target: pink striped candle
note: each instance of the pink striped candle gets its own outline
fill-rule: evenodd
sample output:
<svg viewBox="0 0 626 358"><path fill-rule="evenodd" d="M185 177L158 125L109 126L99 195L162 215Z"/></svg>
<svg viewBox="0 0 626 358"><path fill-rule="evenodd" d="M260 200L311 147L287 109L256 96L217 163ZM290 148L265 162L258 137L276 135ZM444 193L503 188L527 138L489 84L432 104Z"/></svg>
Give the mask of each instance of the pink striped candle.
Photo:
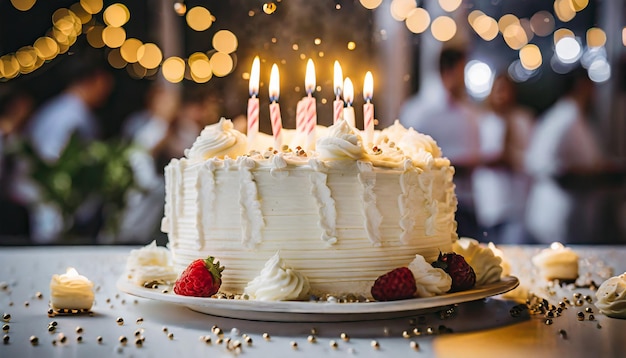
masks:
<svg viewBox="0 0 626 358"><path fill-rule="evenodd" d="M274 142L274 149L280 151L282 146L282 120L280 112L280 108L278 102L280 89L279 86L279 74L277 65L273 64L271 71L269 86L269 95L271 103L269 107L270 111L270 117Z"/></svg>
<svg viewBox="0 0 626 358"><path fill-rule="evenodd" d="M317 118L316 107L316 101L312 94L315 90L316 84L315 67L311 58L307 62L305 80L305 89L307 93L307 97L302 100L305 105L305 127L306 143L305 147L309 150L314 149L315 143Z"/></svg>
<svg viewBox="0 0 626 358"><path fill-rule="evenodd" d="M342 93L343 89L343 76L341 67L338 61L334 61L334 78L333 85L334 91L336 98L333 102L333 124L337 123L343 116L343 111L344 103L340 97Z"/></svg>
<svg viewBox="0 0 626 358"><path fill-rule="evenodd" d="M249 83L249 90L251 98L249 99L247 109L247 134L249 151L253 146L253 144L259 131L259 100L257 97L259 90L260 68L260 62L258 56L254 58L251 71Z"/></svg>
<svg viewBox="0 0 626 358"><path fill-rule="evenodd" d="M304 133L305 133L306 110L305 100L304 99L299 101L298 101L296 109L296 132L298 135Z"/></svg>
<svg viewBox="0 0 626 358"><path fill-rule="evenodd" d="M365 76L363 94L365 102L366 102L363 107L364 119L364 128L365 140L368 145L373 143L374 131L374 107L371 101L373 94L373 77L370 71L368 71Z"/></svg>

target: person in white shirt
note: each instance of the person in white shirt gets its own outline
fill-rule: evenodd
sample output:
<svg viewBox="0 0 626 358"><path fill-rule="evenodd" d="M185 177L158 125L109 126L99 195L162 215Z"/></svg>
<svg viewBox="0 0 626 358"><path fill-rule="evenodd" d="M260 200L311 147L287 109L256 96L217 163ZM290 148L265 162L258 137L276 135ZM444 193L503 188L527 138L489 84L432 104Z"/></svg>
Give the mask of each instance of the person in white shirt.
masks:
<svg viewBox="0 0 626 358"><path fill-rule="evenodd" d="M450 160L455 169L454 182L456 186L455 190L458 200L458 205L456 218L458 225L458 235L463 236L476 237L480 235L476 221L471 179L473 170L480 161L480 151L478 117L478 110L467 99L464 78L464 71L466 56L462 50L449 48L442 50L439 61L439 67L441 82L431 88L423 88L420 93L407 101L401 109L400 120L405 127L412 127L419 132L430 135L435 140L445 156Z"/></svg>
<svg viewBox="0 0 626 358"><path fill-rule="evenodd" d="M526 219L527 226L534 239L542 243L579 241L587 229L582 220L573 225L571 219L577 210L584 210L584 204L576 197L576 193L560 185L558 179L567 175L593 173L603 169L606 165L606 159L597 140L588 123L587 114L590 107L594 84L589 79L585 71L581 69L570 74L571 85L566 86L568 92L551 107L545 113L540 119L531 140L525 160L526 170L534 178L528 200Z"/></svg>

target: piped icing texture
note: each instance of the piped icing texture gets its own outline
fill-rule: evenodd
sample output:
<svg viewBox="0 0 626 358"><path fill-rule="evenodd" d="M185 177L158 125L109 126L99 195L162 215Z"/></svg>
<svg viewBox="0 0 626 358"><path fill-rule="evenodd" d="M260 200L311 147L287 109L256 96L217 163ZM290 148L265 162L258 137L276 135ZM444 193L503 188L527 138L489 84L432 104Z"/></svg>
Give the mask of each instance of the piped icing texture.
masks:
<svg viewBox="0 0 626 358"><path fill-rule="evenodd" d="M609 317L626 319L626 273L620 274L622 275L612 277L602 283L596 293L597 300L595 304L598 309L604 314Z"/></svg>
<svg viewBox="0 0 626 358"><path fill-rule="evenodd" d="M310 286L307 278L300 273L285 265L278 252L268 260L258 276L253 279L244 289L244 293L250 296L250 298L263 301L280 301L306 299Z"/></svg>
<svg viewBox="0 0 626 358"><path fill-rule="evenodd" d="M132 249L126 263L126 274L130 281L138 285L142 285L147 282L153 281L168 282L172 282L177 278L177 274L172 263L171 253L167 248L157 246L156 241L152 241L151 243L139 249Z"/></svg>
<svg viewBox="0 0 626 358"><path fill-rule="evenodd" d="M453 244L453 251L463 256L468 263L474 270L476 274L476 285L478 286L499 281L502 275L501 258L495 255L493 251L489 248L480 244L477 240L469 238L461 238Z"/></svg>
<svg viewBox="0 0 626 358"><path fill-rule="evenodd" d="M210 255L217 257L228 269L223 272L223 292L241 293L246 286L263 268L266 262L279 250L283 259L308 278L312 294L362 293L380 274L408 264L418 254L433 262L440 251L448 251L456 237L454 215L457 203L452 180L454 170L430 137L405 129L397 122L389 131L376 131L373 146L365 148L358 130L341 121L329 127L317 126L318 137L315 149L303 150L292 145L298 140L294 130L283 129L284 143L290 143L290 148L277 150L258 145L272 143L271 136L259 133L249 152L243 153L244 136L233 128L228 119L206 128L184 159L173 159L165 170L166 185L165 214L161 229L168 234L176 271L180 272L195 258ZM212 144L209 138L217 138L222 145ZM419 138L415 141L403 140L406 136Z"/></svg>
<svg viewBox="0 0 626 358"><path fill-rule="evenodd" d="M449 291L451 287L452 281L451 277L443 269L435 268L425 260L423 256L417 254L415 258L408 266L415 278L417 290L416 293L417 297L430 297L443 294Z"/></svg>

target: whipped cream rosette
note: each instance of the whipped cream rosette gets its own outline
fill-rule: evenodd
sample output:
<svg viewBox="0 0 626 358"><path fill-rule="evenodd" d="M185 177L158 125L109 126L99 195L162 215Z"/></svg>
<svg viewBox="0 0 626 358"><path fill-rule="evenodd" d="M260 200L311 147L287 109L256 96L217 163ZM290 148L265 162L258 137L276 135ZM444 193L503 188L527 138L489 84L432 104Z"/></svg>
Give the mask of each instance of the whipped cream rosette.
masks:
<svg viewBox="0 0 626 358"><path fill-rule="evenodd" d="M316 145L316 150L318 153L320 159L329 161L338 160L358 160L364 157L365 152L361 144L360 136L350 127L346 121L341 120L329 128L327 136L317 140Z"/></svg>
<svg viewBox="0 0 626 358"><path fill-rule="evenodd" d="M476 276L476 285L478 286L499 281L502 275L501 258L495 255L493 251L489 248L480 244L477 240L469 238L461 238L453 244L453 251L463 256L469 265L474 269Z"/></svg>
<svg viewBox="0 0 626 358"><path fill-rule="evenodd" d="M246 154L248 145L246 136L240 132L234 129L234 125L230 119L221 118L219 122L205 127L195 141L192 146L185 154L188 159L205 160L211 158L218 158L222 159L226 157L235 158Z"/></svg>
<svg viewBox="0 0 626 358"><path fill-rule="evenodd" d="M626 319L626 272L620 275L612 277L602 283L596 293L597 302L595 304L599 311L609 317L616 318Z"/></svg>
<svg viewBox="0 0 626 358"><path fill-rule="evenodd" d="M258 276L248 283L243 292L251 297L250 298L263 301L277 301L300 300L307 298L310 287L308 280L305 276L293 269L286 266L278 252L268 260Z"/></svg>
<svg viewBox="0 0 626 358"><path fill-rule="evenodd" d="M158 282L173 282L177 277L172 262L171 253L167 248L157 246L156 241L152 241L151 243L139 249L132 249L126 263L126 274L129 280L138 285L142 285L147 282L157 281Z"/></svg>
<svg viewBox="0 0 626 358"><path fill-rule="evenodd" d="M423 256L417 254L415 258L408 266L409 270L412 272L416 282L416 293L417 297L430 297L443 294L450 290L452 283L451 277L442 269L433 267L431 264L427 263Z"/></svg>

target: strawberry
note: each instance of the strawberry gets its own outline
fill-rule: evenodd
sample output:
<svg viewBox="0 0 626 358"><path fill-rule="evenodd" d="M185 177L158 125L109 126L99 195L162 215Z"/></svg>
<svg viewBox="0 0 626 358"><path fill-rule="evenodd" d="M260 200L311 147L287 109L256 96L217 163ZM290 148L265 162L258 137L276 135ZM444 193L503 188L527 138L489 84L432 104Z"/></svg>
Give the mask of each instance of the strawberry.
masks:
<svg viewBox="0 0 626 358"><path fill-rule="evenodd" d="M174 293L186 296L209 297L218 292L221 284L221 274L224 269L218 261L214 263L215 258L210 256L206 259L199 259L195 260L187 267L176 281L174 285Z"/></svg>
<svg viewBox="0 0 626 358"><path fill-rule="evenodd" d="M466 261L463 256L455 253L445 253L447 254L440 253L438 260L432 263L433 267L442 269L452 277L452 285L449 292L456 292L470 289L475 286L476 279L476 275L473 269Z"/></svg>
<svg viewBox="0 0 626 358"><path fill-rule="evenodd" d="M415 279L411 271L406 267L399 267L377 278L371 289L371 293L374 298L379 301L388 301L412 298L416 291L416 284Z"/></svg>

